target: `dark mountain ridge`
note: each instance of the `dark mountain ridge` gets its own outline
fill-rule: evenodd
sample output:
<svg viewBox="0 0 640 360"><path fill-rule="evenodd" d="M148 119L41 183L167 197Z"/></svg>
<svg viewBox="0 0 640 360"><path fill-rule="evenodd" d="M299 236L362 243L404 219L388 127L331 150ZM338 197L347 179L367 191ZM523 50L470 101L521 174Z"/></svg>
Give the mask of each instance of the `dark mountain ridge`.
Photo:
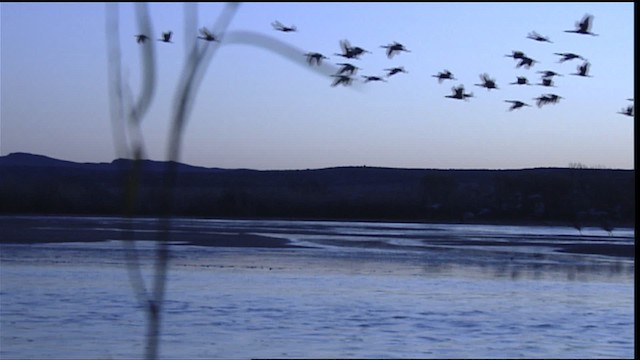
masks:
<svg viewBox="0 0 640 360"><path fill-rule="evenodd" d="M171 164L176 171L173 214L179 216L309 219L343 219L444 222L518 223L585 225L615 224L619 226L634 226L635 216L635 170L567 168L538 168L515 170L452 170L369 167L341 167L301 170L261 170L208 168L160 161L142 160L137 181L139 191L135 202L135 213L141 215L158 215L165 188L166 172ZM14 153L0 157L0 214L90 214L123 215L126 189L135 162L120 158L109 163L79 163L24 153Z"/></svg>

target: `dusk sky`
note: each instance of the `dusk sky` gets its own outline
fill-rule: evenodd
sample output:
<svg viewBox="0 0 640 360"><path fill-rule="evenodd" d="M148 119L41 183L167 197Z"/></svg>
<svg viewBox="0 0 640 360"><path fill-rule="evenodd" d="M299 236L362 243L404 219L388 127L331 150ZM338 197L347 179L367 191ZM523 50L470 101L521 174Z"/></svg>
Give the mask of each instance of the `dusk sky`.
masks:
<svg viewBox="0 0 640 360"><path fill-rule="evenodd" d="M337 166L374 166L404 168L469 169L518 169L540 167L566 167L575 162L591 167L634 169L634 117L618 114L634 97L634 3L555 3L426 3L337 3L306 2L302 3L241 3L201 81L186 126L179 161L196 166L266 170L287 169L313 169ZM105 3L1 3L0 155L27 152L78 162L110 162L121 154L114 140L110 110ZM150 3L151 43L136 44L137 26L134 3L119 3L120 39L124 77L135 97L141 91L141 46L153 46L156 57L156 88L149 111L142 120L142 131L148 159L166 161L169 126L178 82L186 57L184 3ZM240 31L255 32L298 51L299 59L265 47L264 43L240 44ZM191 28L212 27L226 3L198 3L198 24L188 24ZM344 61L360 67L351 86L331 86L334 79L326 73ZM337 57L342 39L369 51L356 60ZM589 78L572 75L584 61L577 59L561 62L557 53L577 53L590 62ZM568 33L586 13L594 16L591 31L599 36ZM517 60L506 56L517 50L538 61L530 68L516 68ZM317 51L329 57L322 68L306 63L304 53ZM538 107L533 99L549 92L562 96L559 102ZM474 95L466 101L446 98L458 84ZM388 58L382 46L398 41L409 50ZM552 79L556 87L539 86L543 69L563 74ZM479 86L483 72L496 80L498 89L489 90ZM433 75L448 68L457 79L440 82ZM295 32L276 31L271 24L276 21L297 27ZM509 111L507 100L520 100L532 106ZM535 41L526 37L532 30L550 39L552 43ZM173 44L157 41L163 31L173 30ZM401 66L408 72L387 77L385 69ZM388 81L363 83L362 75L380 76ZM526 76L532 85L510 85L519 76Z"/></svg>

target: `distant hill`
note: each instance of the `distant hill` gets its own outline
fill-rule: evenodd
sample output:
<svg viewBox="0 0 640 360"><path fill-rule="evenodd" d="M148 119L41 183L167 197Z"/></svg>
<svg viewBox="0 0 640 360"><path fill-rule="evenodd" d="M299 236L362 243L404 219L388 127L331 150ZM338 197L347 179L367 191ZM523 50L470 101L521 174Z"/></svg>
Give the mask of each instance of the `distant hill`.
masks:
<svg viewBox="0 0 640 360"><path fill-rule="evenodd" d="M176 173L172 214L179 216L309 219L343 219L446 222L590 224L597 225L606 222L633 227L635 219L635 170L559 168L542 168L515 170L450 170L367 167L341 167L305 170L262 170L209 168L173 163ZM122 215L129 201L125 197L127 184L131 184L133 161L121 159L108 163L76 163L33 154L13 153L0 158L0 214L87 214ZM136 182L139 192L134 202L136 215L157 215L161 210L169 166L167 162L145 160L140 162L140 174Z"/></svg>

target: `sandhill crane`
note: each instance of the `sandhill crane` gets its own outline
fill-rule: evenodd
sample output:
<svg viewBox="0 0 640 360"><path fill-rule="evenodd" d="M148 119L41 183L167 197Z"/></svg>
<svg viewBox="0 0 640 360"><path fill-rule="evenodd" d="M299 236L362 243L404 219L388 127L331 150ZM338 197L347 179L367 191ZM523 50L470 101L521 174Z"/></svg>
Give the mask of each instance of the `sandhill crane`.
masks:
<svg viewBox="0 0 640 360"><path fill-rule="evenodd" d="M142 34L137 34L139 35L135 35L137 44L138 43L143 43L150 38L146 35Z"/></svg>
<svg viewBox="0 0 640 360"><path fill-rule="evenodd" d="M337 65L341 66L341 68L338 72L337 74L339 75L345 73L349 73L350 75L354 75L360 68L349 63L338 63Z"/></svg>
<svg viewBox="0 0 640 360"><path fill-rule="evenodd" d="M534 31L531 31L527 36L528 39L530 39L541 42L546 42L553 43L549 38L541 35Z"/></svg>
<svg viewBox="0 0 640 360"><path fill-rule="evenodd" d="M158 39L158 41L166 42L167 43L172 43L171 39L172 33L172 31L167 31L169 32L163 32L162 34L162 38Z"/></svg>
<svg viewBox="0 0 640 360"><path fill-rule="evenodd" d="M516 66L516 68L524 67L528 69L535 63L539 62L535 60L526 56L525 56L521 58L519 63Z"/></svg>
<svg viewBox="0 0 640 360"><path fill-rule="evenodd" d="M332 84L330 85L333 87L337 86L337 85L341 84L344 86L352 85L351 84L353 80L354 79L347 75L335 74L336 75L331 75L331 76L336 78Z"/></svg>
<svg viewBox="0 0 640 360"><path fill-rule="evenodd" d="M320 53L316 52L311 52L304 54L307 58L307 62L311 65L313 65L314 60L315 61L317 65L321 65L322 60L325 59L329 59L329 58Z"/></svg>
<svg viewBox="0 0 640 360"><path fill-rule="evenodd" d="M527 56L521 51L514 51L516 50L512 51L512 54L508 55L503 55L506 57L510 57L514 59L521 59Z"/></svg>
<svg viewBox="0 0 640 360"><path fill-rule="evenodd" d="M455 86L451 88L452 92L452 95L447 95L444 97L449 98L463 100L468 101L467 99L471 97L473 97L473 93L465 93L464 90L465 90L463 85L458 85L460 86L456 87Z"/></svg>
<svg viewBox="0 0 640 360"><path fill-rule="evenodd" d="M561 56L561 59L557 62L561 63L567 61L573 60L574 59L578 59L585 60L582 56L574 53L553 53L556 55Z"/></svg>
<svg viewBox="0 0 640 360"><path fill-rule="evenodd" d="M438 82L441 83L442 83L442 81L447 79L450 80L457 80L454 76L450 71L445 69L443 72L440 72L436 75L432 75L432 77L434 77L438 78Z"/></svg>
<svg viewBox="0 0 640 360"><path fill-rule="evenodd" d="M577 68L578 72L574 73L570 74L584 77L592 77L588 73L590 67L590 63L587 61L586 60L583 64L578 66Z"/></svg>
<svg viewBox="0 0 640 360"><path fill-rule="evenodd" d="M373 81L379 81L386 82L386 80L380 77L376 76L367 76L363 75L361 76L365 79L364 81L365 83Z"/></svg>
<svg viewBox="0 0 640 360"><path fill-rule="evenodd" d="M562 75L554 71L548 70L544 70L546 71L537 71L537 73L543 74L542 77L545 78L551 78L554 76L562 76Z"/></svg>
<svg viewBox="0 0 640 360"><path fill-rule="evenodd" d="M393 68L383 69L388 72L387 75L387 77L389 77L396 74L401 72L404 73L409 73L403 68L405 67L395 67Z"/></svg>
<svg viewBox="0 0 640 360"><path fill-rule="evenodd" d="M284 26L283 24L276 20L271 24L274 28L276 30L284 32L293 32L297 31L297 28L294 26Z"/></svg>
<svg viewBox="0 0 640 360"><path fill-rule="evenodd" d="M214 36L206 27L204 27L200 29L199 30L202 35L203 36L198 36L199 39L203 39L204 40L213 42L218 41L219 43L219 39Z"/></svg>
<svg viewBox="0 0 640 360"><path fill-rule="evenodd" d="M517 76L517 78L516 82L512 82L508 84L515 85L531 85L526 77L522 76Z"/></svg>
<svg viewBox="0 0 640 360"><path fill-rule="evenodd" d="M512 106L507 110L510 111L521 108L527 106L532 106L528 104L521 101L515 100L506 100L504 101L512 104Z"/></svg>
<svg viewBox="0 0 640 360"><path fill-rule="evenodd" d="M634 105L630 105L625 108L623 108L617 113L632 117L634 116Z"/></svg>
<svg viewBox="0 0 640 360"><path fill-rule="evenodd" d="M335 55L340 56L347 58L352 58L359 59L360 56L365 53L370 53L370 51L368 51L360 47L352 47L348 40L345 39L340 41L340 46L343 52L341 53L335 53Z"/></svg>
<svg viewBox="0 0 640 360"><path fill-rule="evenodd" d="M404 45L400 43L394 41L392 44L387 45L383 45L380 47L388 49L386 51L386 53L388 58L392 58L396 53L400 53L402 51L406 52L410 52L410 50L406 49Z"/></svg>
<svg viewBox="0 0 640 360"><path fill-rule="evenodd" d="M487 88L487 90L496 89L498 89L495 80L490 78L488 74L485 73L480 75L480 77L483 83L481 84L474 84L474 85Z"/></svg>
<svg viewBox="0 0 640 360"><path fill-rule="evenodd" d="M575 24L576 28L575 30L565 30L564 32L570 33L574 33L587 35L598 36L597 34L591 32L591 29L593 21L593 15L587 14L585 14L581 21L577 21Z"/></svg>

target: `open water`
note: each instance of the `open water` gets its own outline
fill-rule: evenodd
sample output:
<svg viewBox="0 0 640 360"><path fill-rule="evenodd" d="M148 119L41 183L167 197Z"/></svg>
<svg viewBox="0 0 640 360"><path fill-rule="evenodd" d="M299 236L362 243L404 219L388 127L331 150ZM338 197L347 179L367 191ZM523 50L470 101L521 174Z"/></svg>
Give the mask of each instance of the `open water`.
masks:
<svg viewBox="0 0 640 360"><path fill-rule="evenodd" d="M160 359L336 358L633 358L635 353L634 330L634 257L561 252L568 245L634 244L634 229L614 229L611 234L597 228L584 228L581 233L570 227L548 227L342 222L173 219L173 228L185 232L264 235L286 239L301 247L273 248L212 247L180 244L179 238L172 245L161 331ZM146 317L129 279L126 251L119 238L98 242L0 244L0 359L132 359L144 357ZM155 244L149 241L135 241L145 282L151 281ZM101 230L122 228L122 218L82 218L83 223ZM58 226L79 221L72 217L56 217ZM152 224L154 219L139 219L133 227Z"/></svg>

